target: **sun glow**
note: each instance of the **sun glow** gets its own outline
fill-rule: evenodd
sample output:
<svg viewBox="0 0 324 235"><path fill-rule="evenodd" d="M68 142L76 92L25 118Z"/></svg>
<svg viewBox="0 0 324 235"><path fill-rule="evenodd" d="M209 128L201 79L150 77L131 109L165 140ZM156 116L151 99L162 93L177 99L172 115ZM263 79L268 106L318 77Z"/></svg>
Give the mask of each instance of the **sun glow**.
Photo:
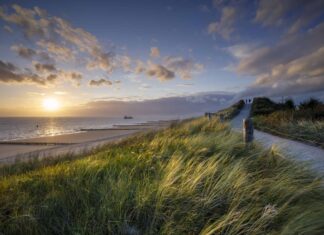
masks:
<svg viewBox="0 0 324 235"><path fill-rule="evenodd" d="M57 99L53 98L45 98L42 103L43 107L46 111L52 112L57 111L60 107L60 105Z"/></svg>

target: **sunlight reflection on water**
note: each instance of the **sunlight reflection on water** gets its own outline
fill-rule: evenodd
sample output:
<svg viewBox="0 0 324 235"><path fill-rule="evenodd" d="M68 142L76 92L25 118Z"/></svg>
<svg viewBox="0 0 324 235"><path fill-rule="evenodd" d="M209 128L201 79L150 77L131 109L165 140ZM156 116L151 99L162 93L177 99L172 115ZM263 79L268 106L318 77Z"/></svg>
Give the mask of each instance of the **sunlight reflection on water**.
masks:
<svg viewBox="0 0 324 235"><path fill-rule="evenodd" d="M126 120L121 117L82 117L84 118L76 117L20 117L0 118L0 140L8 140L21 139L45 136L50 136L80 132L84 128L111 128L115 124L130 124L149 121L159 120L163 120L172 119L172 117L167 117L138 117L131 119Z"/></svg>

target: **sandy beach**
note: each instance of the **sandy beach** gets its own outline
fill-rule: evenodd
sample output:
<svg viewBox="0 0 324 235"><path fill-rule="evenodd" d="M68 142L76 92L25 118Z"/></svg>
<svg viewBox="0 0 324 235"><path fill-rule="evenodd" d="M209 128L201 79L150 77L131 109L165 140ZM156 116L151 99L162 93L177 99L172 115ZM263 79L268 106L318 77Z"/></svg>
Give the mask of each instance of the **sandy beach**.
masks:
<svg viewBox="0 0 324 235"><path fill-rule="evenodd" d="M0 142L0 164L9 164L18 161L24 161L35 157L39 158L52 157L56 157L68 154L77 154L89 152L94 148L96 148L108 143L118 141L138 133L153 130L164 128L170 125L173 121L162 121L160 122L153 122L130 125L115 125L114 128L104 129L83 129L82 132L77 133L42 137L9 141L4 141Z"/></svg>

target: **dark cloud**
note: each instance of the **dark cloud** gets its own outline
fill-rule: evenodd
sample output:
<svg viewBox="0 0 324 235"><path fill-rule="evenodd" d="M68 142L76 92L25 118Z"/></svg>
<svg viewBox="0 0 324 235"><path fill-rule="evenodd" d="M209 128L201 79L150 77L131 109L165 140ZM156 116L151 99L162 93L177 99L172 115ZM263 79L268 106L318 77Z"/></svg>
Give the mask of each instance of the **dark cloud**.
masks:
<svg viewBox="0 0 324 235"><path fill-rule="evenodd" d="M132 72L132 67L131 69L132 65L131 67L132 63L132 59L128 56L117 56L116 60L117 60L120 65L121 63L121 66L125 73L126 72Z"/></svg>
<svg viewBox="0 0 324 235"><path fill-rule="evenodd" d="M308 96L309 97L313 96L311 94L315 92L323 92L324 88L324 81L323 77L318 77L307 80L303 80L299 82L291 81L282 81L272 84L254 84L249 87L243 91L239 93L238 97L257 96L262 96L277 97L299 95L310 93Z"/></svg>
<svg viewBox="0 0 324 235"><path fill-rule="evenodd" d="M288 93L300 93L320 90L324 88L324 40L324 22L311 29L304 34L297 34L289 37L285 37L272 47L265 47L257 49L250 54L240 59L239 63L236 69L238 73L256 76L256 80L254 84L243 93L254 95L260 92L260 94L277 95Z"/></svg>
<svg viewBox="0 0 324 235"><path fill-rule="evenodd" d="M16 83L27 83L40 85L45 86L51 84L56 80L52 77L41 77L35 74L22 72L15 66L13 64L5 62L0 60L0 82L9 84Z"/></svg>
<svg viewBox="0 0 324 235"><path fill-rule="evenodd" d="M58 74L58 75L61 79L71 83L76 86L80 86L81 84L81 80L83 79L83 75L81 73L74 71L68 71L60 70Z"/></svg>
<svg viewBox="0 0 324 235"><path fill-rule="evenodd" d="M75 28L68 22L62 18L49 16L45 10L35 7L31 9L27 9L15 4L12 7L14 11L12 14L5 12L3 8L0 8L0 17L7 22L17 25L22 31L27 38L39 40L37 45L45 49L50 53L55 56L57 60L69 60L74 58L74 54L72 53L71 49L61 44L66 43L78 49L79 54L83 54L81 58L84 58L84 52L89 56L86 58L89 69L100 69L110 73L113 69L114 53L104 51L102 47L95 36L81 28ZM54 42L53 39L57 39L57 42Z"/></svg>
<svg viewBox="0 0 324 235"><path fill-rule="evenodd" d="M214 21L210 22L207 28L207 32L213 36L220 35L224 40L230 41L238 39L238 35L232 36L236 31L236 25L238 22L241 28L244 20L251 18L251 14L254 10L254 5L255 3L250 0L212 0L212 4L214 8L213 10L217 12L219 16L219 19ZM242 30L238 28L238 31ZM257 2L258 0L254 1Z"/></svg>
<svg viewBox="0 0 324 235"><path fill-rule="evenodd" d="M11 7L13 8L15 12L11 14L6 14L2 8L0 8L0 18L8 22L15 24L22 29L23 32L26 37L31 38L36 36L41 37L48 35L48 28L50 27L51 23L45 16L43 11L41 15L39 8L36 7L32 9L29 9L23 8L16 4L15 4Z"/></svg>
<svg viewBox="0 0 324 235"><path fill-rule="evenodd" d="M53 82L57 80L58 76L57 74L51 74L47 76L47 80L51 82Z"/></svg>
<svg viewBox="0 0 324 235"><path fill-rule="evenodd" d="M55 74L59 78L80 82L81 77L75 77L59 68L55 69L50 67L42 66L62 62L76 62L83 65L89 70L101 70L110 74L117 69L122 69L125 73L133 72L137 74L145 72L149 76L164 81L175 78L175 72L182 78L187 78L191 77L191 72L184 70L189 69L189 65L181 65L174 62L170 62L170 68L162 63L153 64L150 62L145 63L135 60L128 56L114 53L112 50L106 50L94 35L82 28L75 27L69 22L59 17L51 16L43 9L36 7L30 9L24 8L14 3L11 11L6 11L0 7L0 18L7 22L16 26L30 41L35 43L35 47L30 48L19 45L11 48L20 56L27 59L37 59L38 66L34 65L35 71L41 73L45 72ZM160 50L156 47L151 47L151 56L158 59L160 55ZM193 67L197 66L192 64Z"/></svg>
<svg viewBox="0 0 324 235"><path fill-rule="evenodd" d="M190 59L186 59L182 57L174 57L170 56L164 58L164 65L169 69L175 72L180 78L185 80L190 79L191 79L193 74L198 73L200 73L204 68L204 66L202 64L196 63L192 60Z"/></svg>
<svg viewBox="0 0 324 235"><path fill-rule="evenodd" d="M208 33L210 34L214 34L216 33L220 35L225 39L229 39L231 35L234 31L234 26L235 20L237 16L237 12L236 8L232 7L224 7L222 10L221 17L219 21L211 22L208 26Z"/></svg>
<svg viewBox="0 0 324 235"><path fill-rule="evenodd" d="M54 64L47 64L35 63L34 66L37 72L43 73L50 72L56 72L57 70Z"/></svg>
<svg viewBox="0 0 324 235"><path fill-rule="evenodd" d="M324 16L323 7L324 9L324 0L311 0L313 1L305 0L256 0L257 7L253 21L259 23L264 26L283 26L287 28L286 33L287 35L299 32L304 29L322 16ZM255 11L250 1L244 0L213 0L213 6L219 11L221 15L218 21L211 22L208 26L208 33L213 35L217 34L221 35L224 39L229 39L235 30L234 26L236 20L242 17L251 17L251 10Z"/></svg>
<svg viewBox="0 0 324 235"><path fill-rule="evenodd" d="M1 7L0 16L1 18L10 23L15 24L22 29L23 33L29 38L34 38L38 39L37 45L52 55L55 59L68 61L74 59L75 54L67 45L73 46L73 47L78 49L77 54L81 55L86 61L88 69L99 69L107 72L112 73L115 68L119 67L123 68L126 73L134 70L131 67L132 59L128 56L115 55L115 53L105 51L95 36L81 28L75 28L67 21L61 18L49 16L47 12L37 7L30 9L23 8L17 5L13 5L14 12L12 14L6 13ZM161 67L157 66L153 69L151 67L147 74L156 75L163 80L167 80L173 77L172 71L168 70L165 66L161 65ZM20 47L20 52L18 53L26 58L30 58L36 53L31 49ZM159 57L159 49L155 47L151 47L151 56L156 58ZM144 68L139 66L139 63L135 70L136 73L144 72ZM85 52L89 57L84 57ZM57 39L56 43L53 39Z"/></svg>
<svg viewBox="0 0 324 235"><path fill-rule="evenodd" d="M324 46L324 43L322 39L324 36L324 23L321 23L306 33L283 39L273 47L263 47L255 50L243 60L240 61L238 68L238 72L256 75L270 70L275 66L279 64L285 64L291 61L304 56L313 52Z"/></svg>
<svg viewBox="0 0 324 235"><path fill-rule="evenodd" d="M43 51L36 50L29 48L25 47L22 45L13 45L11 48L16 54L25 59L30 60L36 58L39 60L49 62L53 62L53 60L49 55L49 54Z"/></svg>
<svg viewBox="0 0 324 235"><path fill-rule="evenodd" d="M319 17L319 16L324 15L323 8L324 10L324 1L322 0L318 0L308 1L304 0L303 2L303 6L302 10L300 14L290 27L288 33L295 33L299 31L310 24L313 21Z"/></svg>
<svg viewBox="0 0 324 235"><path fill-rule="evenodd" d="M158 80L163 81L171 80L175 78L175 73L172 71L168 69L162 65L157 64L153 64L151 63L146 71L146 74L150 77L156 77Z"/></svg>
<svg viewBox="0 0 324 235"><path fill-rule="evenodd" d="M112 73L114 68L113 63L114 57L114 53L110 52L104 53L97 51L99 52L94 52L94 60L89 61L87 65L87 68L91 70L94 69L100 69L105 71L108 73Z"/></svg>
<svg viewBox="0 0 324 235"><path fill-rule="evenodd" d="M107 79L102 79L104 78L97 80L91 80L89 83L90 86L111 86L113 84L112 81L111 81Z"/></svg>
<svg viewBox="0 0 324 235"><path fill-rule="evenodd" d="M25 47L21 45L14 45L10 48L14 51L20 56L26 59L31 59L37 54L36 51L30 48Z"/></svg>
<svg viewBox="0 0 324 235"><path fill-rule="evenodd" d="M285 14L292 8L296 7L299 3L298 2L300 1L292 0L284 0L286 1L278 0L270 0L272 1L264 0L260 0L258 8L256 14L255 21L261 23L266 26L279 24L282 23L284 15Z"/></svg>
<svg viewBox="0 0 324 235"><path fill-rule="evenodd" d="M191 79L193 75L201 72L204 68L203 64L196 63L191 59L187 59L182 57L168 56L161 59L161 64L156 64L149 61L145 64L145 63L139 60L136 61L136 66L134 72L137 74L144 72L146 72L146 75L150 77L156 77L158 80L163 81L171 80L178 76L182 79Z"/></svg>
<svg viewBox="0 0 324 235"><path fill-rule="evenodd" d="M52 57L46 52L42 51L37 51L37 55L39 59L40 60L46 62L54 63L54 61Z"/></svg>
<svg viewBox="0 0 324 235"><path fill-rule="evenodd" d="M73 51L70 48L60 45L57 43L50 41L40 40L42 41L38 41L37 44L38 45L46 50L56 58L60 61L70 61L75 59Z"/></svg>
<svg viewBox="0 0 324 235"><path fill-rule="evenodd" d="M324 2L323 0L311 0L313 1L305 0L284 0L286 1L278 0L270 0L272 1L264 0L260 0L259 3L258 8L256 12L255 21L260 23L265 26L281 25L285 23L290 19L293 18L293 22L290 27L288 31L290 33L296 33L302 28L306 26L313 20L323 14ZM290 12L294 12L293 16Z"/></svg>
<svg viewBox="0 0 324 235"><path fill-rule="evenodd" d="M19 75L15 74L15 70L16 72L18 69L17 67L10 63L6 63L6 62L0 60L0 75L1 81L6 82L12 80L20 80L20 79Z"/></svg>
<svg viewBox="0 0 324 235"><path fill-rule="evenodd" d="M0 82L10 84L20 84L25 83L30 84L34 84L42 86L50 86L59 82L65 82L63 81L69 82L79 87L81 81L83 77L82 74L74 71L57 70L55 66L51 64L44 64L36 63L34 64L35 70L42 75L34 74L32 70L26 69L21 71L19 68L12 64L0 60Z"/></svg>
<svg viewBox="0 0 324 235"><path fill-rule="evenodd" d="M75 28L67 21L57 17L54 17L54 21L56 25L55 32L61 36L65 40L78 48L81 52L85 52L89 54L91 58L90 58L88 63L87 68L92 69L100 69L110 73L114 70L114 64L113 62L115 53L109 52L105 52L102 48L96 37L90 33L81 28Z"/></svg>
<svg viewBox="0 0 324 235"><path fill-rule="evenodd" d="M136 66L134 72L136 73L134 74L139 74L145 71L146 70L144 62L140 61L142 60L137 60L136 62Z"/></svg>

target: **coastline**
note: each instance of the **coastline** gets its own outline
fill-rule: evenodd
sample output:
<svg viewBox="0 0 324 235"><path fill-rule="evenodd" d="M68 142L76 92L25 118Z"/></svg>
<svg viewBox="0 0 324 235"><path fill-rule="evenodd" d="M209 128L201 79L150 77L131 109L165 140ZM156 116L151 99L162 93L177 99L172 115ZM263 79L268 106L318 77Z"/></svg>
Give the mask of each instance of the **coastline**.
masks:
<svg viewBox="0 0 324 235"><path fill-rule="evenodd" d="M23 139L8 141L0 141L0 164L11 164L17 161L26 161L35 158L57 157L68 154L77 155L77 154L89 152L93 149L108 143L115 142L139 133L168 127L174 120L168 121L152 121L144 123L139 123L123 125L114 125L113 128L97 129L83 129L82 131L75 133L40 137Z"/></svg>

